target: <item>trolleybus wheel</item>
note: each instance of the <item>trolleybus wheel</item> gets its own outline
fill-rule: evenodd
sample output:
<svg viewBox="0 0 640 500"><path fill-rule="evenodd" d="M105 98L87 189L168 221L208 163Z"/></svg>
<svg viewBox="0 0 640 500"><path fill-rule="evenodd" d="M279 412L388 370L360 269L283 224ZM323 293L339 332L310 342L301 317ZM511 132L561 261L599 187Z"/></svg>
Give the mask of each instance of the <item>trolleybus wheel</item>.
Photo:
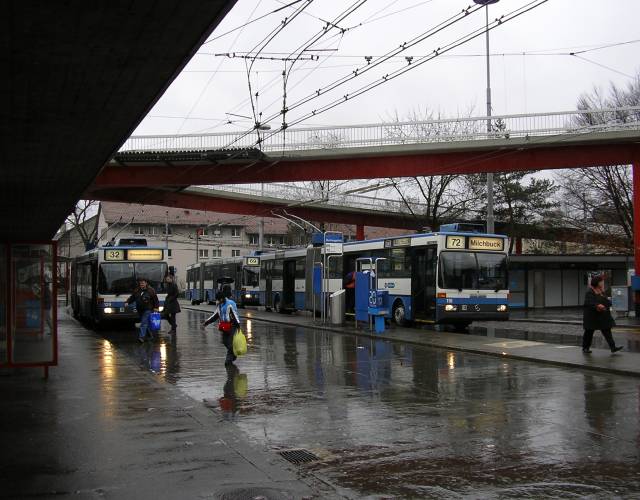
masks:
<svg viewBox="0 0 640 500"><path fill-rule="evenodd" d="M407 322L405 318L406 318L405 309L404 305L401 301L397 301L393 307L393 317L394 323L398 326L405 326Z"/></svg>

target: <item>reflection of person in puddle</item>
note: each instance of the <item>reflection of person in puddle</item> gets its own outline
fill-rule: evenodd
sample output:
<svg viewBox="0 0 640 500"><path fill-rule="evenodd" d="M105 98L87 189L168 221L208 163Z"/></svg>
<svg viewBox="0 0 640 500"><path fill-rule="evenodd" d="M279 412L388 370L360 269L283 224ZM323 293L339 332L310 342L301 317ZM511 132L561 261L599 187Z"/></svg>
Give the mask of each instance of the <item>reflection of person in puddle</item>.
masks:
<svg viewBox="0 0 640 500"><path fill-rule="evenodd" d="M228 364L225 366L227 373L227 377L223 389L223 396L219 400L220 407L224 418L228 420L233 420L236 413L237 401L237 397L235 387L236 378L239 374L239 370L237 366L233 364Z"/></svg>
<svg viewBox="0 0 640 500"><path fill-rule="evenodd" d="M613 383L609 380L604 380L599 384L600 379L590 374L584 374L584 380L585 413L589 423L597 435L601 436L606 433L609 428L608 420L612 418L614 411L614 398Z"/></svg>

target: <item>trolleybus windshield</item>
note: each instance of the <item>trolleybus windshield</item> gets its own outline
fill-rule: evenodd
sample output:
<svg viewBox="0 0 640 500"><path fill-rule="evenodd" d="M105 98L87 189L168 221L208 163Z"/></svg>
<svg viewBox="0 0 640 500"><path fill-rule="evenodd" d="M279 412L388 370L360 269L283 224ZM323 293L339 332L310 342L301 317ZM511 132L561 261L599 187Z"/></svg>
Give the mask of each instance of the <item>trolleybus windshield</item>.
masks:
<svg viewBox="0 0 640 500"><path fill-rule="evenodd" d="M163 280L167 272L167 264L162 262L146 263L137 262L137 263L126 262L118 263L101 263L99 270L98 293L103 294L122 294L131 293L137 285L136 281L138 277L143 277L147 279L149 285L158 293L164 292L164 284Z"/></svg>
<svg viewBox="0 0 640 500"><path fill-rule="evenodd" d="M457 289L492 290L505 289L507 285L507 259L505 254L497 253L467 252L441 252L440 257L440 266L439 287L446 289Z"/></svg>

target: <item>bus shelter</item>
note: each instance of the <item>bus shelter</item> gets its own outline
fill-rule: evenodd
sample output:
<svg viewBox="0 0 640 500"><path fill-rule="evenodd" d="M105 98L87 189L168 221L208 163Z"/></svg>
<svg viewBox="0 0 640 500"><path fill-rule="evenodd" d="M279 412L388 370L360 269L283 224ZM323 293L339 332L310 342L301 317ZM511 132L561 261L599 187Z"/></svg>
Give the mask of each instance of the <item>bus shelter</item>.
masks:
<svg viewBox="0 0 640 500"><path fill-rule="evenodd" d="M45 378L48 374L48 367L57 365L57 288L56 283L57 269L55 241L44 243L22 243L0 244L0 367L45 367Z"/></svg>

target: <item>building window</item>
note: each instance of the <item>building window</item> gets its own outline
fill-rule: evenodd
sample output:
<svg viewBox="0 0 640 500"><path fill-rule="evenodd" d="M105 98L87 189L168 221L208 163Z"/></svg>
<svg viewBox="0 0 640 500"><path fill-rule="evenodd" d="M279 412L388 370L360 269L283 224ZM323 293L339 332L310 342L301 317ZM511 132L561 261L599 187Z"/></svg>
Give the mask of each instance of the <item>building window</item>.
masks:
<svg viewBox="0 0 640 500"><path fill-rule="evenodd" d="M159 234L158 227L156 226L151 226L150 225L148 234L151 235L157 235Z"/></svg>
<svg viewBox="0 0 640 500"><path fill-rule="evenodd" d="M171 249L167 249L167 254L168 258L171 258L172 256L172 251Z"/></svg>
<svg viewBox="0 0 640 500"><path fill-rule="evenodd" d="M216 248L218 249L212 249L212 257L220 257L222 256L222 252L220 248Z"/></svg>
<svg viewBox="0 0 640 500"><path fill-rule="evenodd" d="M238 249L232 249L232 257L235 257L240 256L240 250Z"/></svg>
<svg viewBox="0 0 640 500"><path fill-rule="evenodd" d="M283 245L284 243L284 236L268 236L266 239L268 247L269 246Z"/></svg>
<svg viewBox="0 0 640 500"><path fill-rule="evenodd" d="M238 227L232 227L231 230L231 236L234 237L240 237L240 228Z"/></svg>
<svg viewBox="0 0 640 500"><path fill-rule="evenodd" d="M259 235L257 234L250 234L249 237L249 244L252 245L258 245L259 243Z"/></svg>
<svg viewBox="0 0 640 500"><path fill-rule="evenodd" d="M142 226L135 226L134 229L134 234L137 235L143 235L144 233L144 231Z"/></svg>
<svg viewBox="0 0 640 500"><path fill-rule="evenodd" d="M199 249L199 258L203 259L207 259L209 256L209 250L207 249Z"/></svg>
<svg viewBox="0 0 640 500"><path fill-rule="evenodd" d="M171 235L172 233L171 227L169 225L168 228L165 224L162 229L162 234L165 235Z"/></svg>

